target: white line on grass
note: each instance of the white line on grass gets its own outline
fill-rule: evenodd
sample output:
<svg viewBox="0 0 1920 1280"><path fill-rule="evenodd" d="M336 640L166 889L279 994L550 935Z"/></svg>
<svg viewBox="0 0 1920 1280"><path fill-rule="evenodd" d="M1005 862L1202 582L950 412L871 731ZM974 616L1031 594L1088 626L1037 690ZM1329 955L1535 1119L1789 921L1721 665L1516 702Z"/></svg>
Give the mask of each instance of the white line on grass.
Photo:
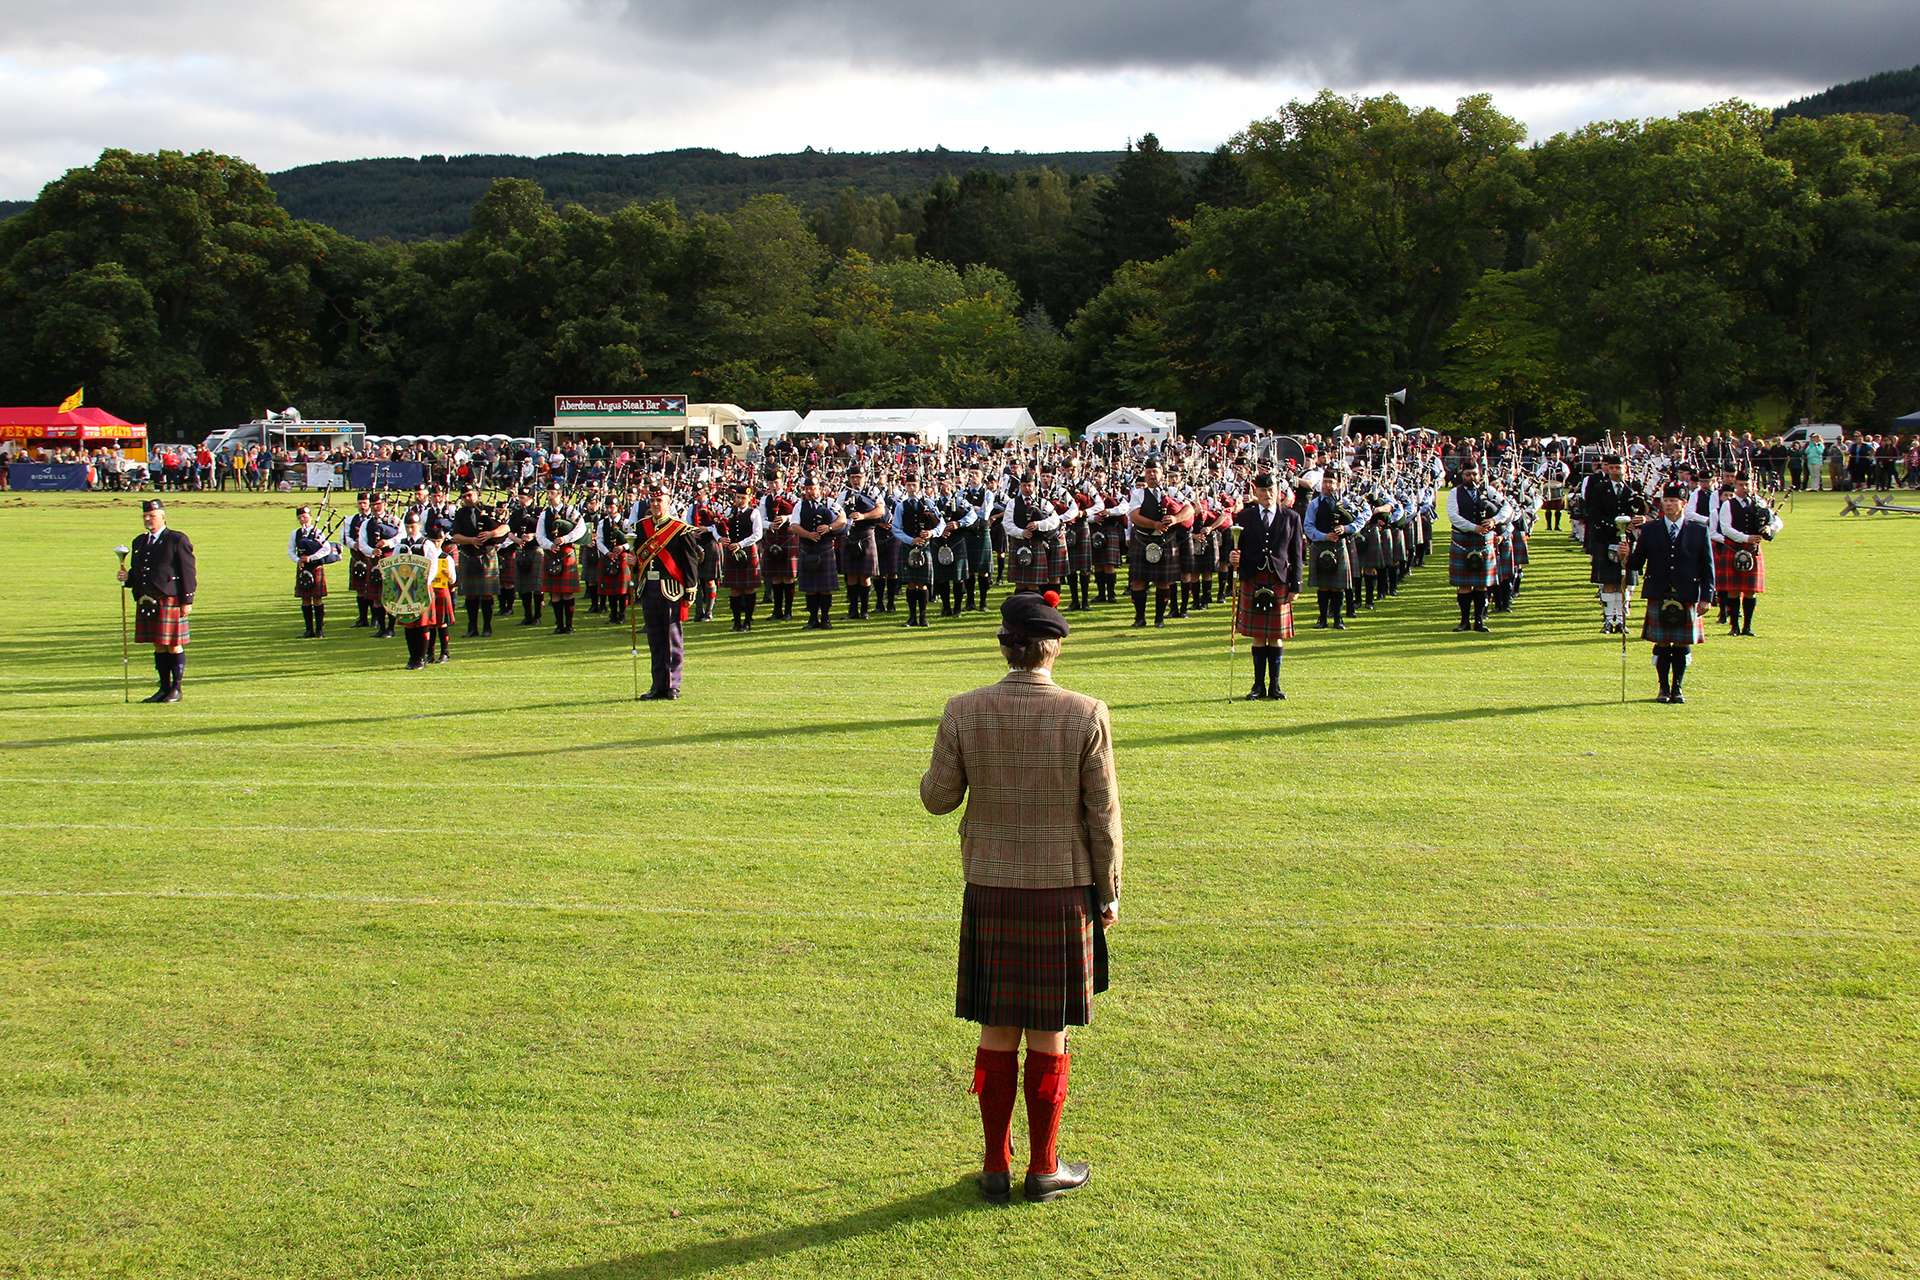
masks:
<svg viewBox="0 0 1920 1280"><path fill-rule="evenodd" d="M684 906L564 899L480 898L276 891L157 889L94 890L0 888L0 899L76 900L129 899L297 904L304 903L364 907L410 907L446 910L517 910L595 914L706 917L765 917L851 923L926 924L927 914L801 910L780 906ZM1882 939L1906 940L1920 935L1910 930L1853 928L1774 928L1734 925L1689 925L1604 922L1389 920L1167 918L1126 922L1125 928L1146 930L1177 929L1283 930L1318 932L1366 931L1727 936L1767 938ZM939 918L951 923L959 913L947 910Z"/></svg>

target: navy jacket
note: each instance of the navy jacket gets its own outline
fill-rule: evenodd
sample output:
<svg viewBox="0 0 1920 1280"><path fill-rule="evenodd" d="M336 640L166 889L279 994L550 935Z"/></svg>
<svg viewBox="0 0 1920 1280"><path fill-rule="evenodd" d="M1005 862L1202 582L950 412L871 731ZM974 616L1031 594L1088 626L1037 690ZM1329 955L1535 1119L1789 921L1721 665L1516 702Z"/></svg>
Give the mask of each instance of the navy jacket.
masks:
<svg viewBox="0 0 1920 1280"><path fill-rule="evenodd" d="M1656 517L1642 527L1638 542L1631 553L1630 570L1643 573L1642 594L1647 599L1674 599L1689 604L1708 603L1713 600L1715 587L1713 563L1707 532L1704 526L1687 520L1683 514L1678 541L1671 538L1664 518Z"/></svg>
<svg viewBox="0 0 1920 1280"><path fill-rule="evenodd" d="M1285 593L1299 593L1303 558L1303 526L1299 513L1292 508L1276 506L1270 523L1264 518L1257 503L1249 503L1235 516L1234 523L1240 531L1237 546L1241 554L1240 568L1245 577L1263 568L1272 573Z"/></svg>

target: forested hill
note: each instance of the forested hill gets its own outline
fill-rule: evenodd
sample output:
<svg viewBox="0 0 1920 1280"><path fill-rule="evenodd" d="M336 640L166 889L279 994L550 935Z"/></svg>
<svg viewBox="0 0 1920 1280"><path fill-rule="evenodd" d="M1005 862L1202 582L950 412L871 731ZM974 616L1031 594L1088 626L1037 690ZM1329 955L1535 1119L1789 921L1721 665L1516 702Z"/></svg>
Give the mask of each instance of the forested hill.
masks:
<svg viewBox="0 0 1920 1280"><path fill-rule="evenodd" d="M1789 102L1778 114L1818 117L1844 113L1901 115L1920 123L1920 65L1906 70L1884 72L1836 86L1805 98Z"/></svg>
<svg viewBox="0 0 1920 1280"><path fill-rule="evenodd" d="M979 169L1003 175L1047 166L1072 175L1110 175L1126 152L1026 154L937 150L881 153L818 152L749 157L704 148L632 155L557 154L536 158L497 155L372 159L306 165L269 176L284 206L296 217L323 223L358 238L413 240L455 236L467 230L472 207L495 179L511 177L535 180L555 206L576 203L603 214L635 201L672 198L682 212L731 210L757 194L782 193L803 209L822 204L847 187L862 195L920 196L938 179ZM1198 153L1178 156L1190 173L1205 159Z"/></svg>

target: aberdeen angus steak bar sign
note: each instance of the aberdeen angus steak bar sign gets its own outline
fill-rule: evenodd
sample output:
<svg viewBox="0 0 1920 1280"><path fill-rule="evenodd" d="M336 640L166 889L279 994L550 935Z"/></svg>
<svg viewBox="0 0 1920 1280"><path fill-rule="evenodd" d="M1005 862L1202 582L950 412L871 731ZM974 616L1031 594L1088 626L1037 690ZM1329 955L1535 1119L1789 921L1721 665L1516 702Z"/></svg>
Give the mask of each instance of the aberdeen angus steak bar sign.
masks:
<svg viewBox="0 0 1920 1280"><path fill-rule="evenodd" d="M686 417L689 398L685 395L647 395L641 396L588 394L555 396L554 419L588 416L626 417Z"/></svg>

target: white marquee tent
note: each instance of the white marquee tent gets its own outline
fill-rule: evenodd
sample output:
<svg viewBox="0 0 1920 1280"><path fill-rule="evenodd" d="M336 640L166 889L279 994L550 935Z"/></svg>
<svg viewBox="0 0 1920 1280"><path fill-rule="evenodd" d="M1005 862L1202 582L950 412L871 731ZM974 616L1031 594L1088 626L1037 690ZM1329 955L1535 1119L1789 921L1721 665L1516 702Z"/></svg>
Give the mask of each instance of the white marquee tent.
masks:
<svg viewBox="0 0 1920 1280"><path fill-rule="evenodd" d="M802 435L888 433L917 435L931 445L942 446L954 435L1011 440L1037 427L1029 411L1024 408L968 409L940 408L874 408L870 409L820 409L809 412L789 433ZM762 437L789 432L770 433L762 422Z"/></svg>
<svg viewBox="0 0 1920 1280"><path fill-rule="evenodd" d="M1116 409L1087 427L1084 433L1089 440L1112 436L1137 436L1146 438L1156 443L1170 439L1175 435L1175 415L1171 412L1129 407Z"/></svg>

